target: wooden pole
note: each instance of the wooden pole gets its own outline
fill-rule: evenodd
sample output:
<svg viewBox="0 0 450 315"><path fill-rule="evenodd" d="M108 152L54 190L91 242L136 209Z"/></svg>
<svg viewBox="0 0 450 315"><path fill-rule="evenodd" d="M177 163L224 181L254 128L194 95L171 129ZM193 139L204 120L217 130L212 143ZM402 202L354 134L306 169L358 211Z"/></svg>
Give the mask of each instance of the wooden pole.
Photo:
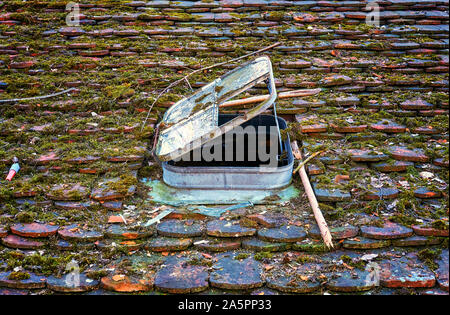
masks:
<svg viewBox="0 0 450 315"><path fill-rule="evenodd" d="M299 172L302 182L310 204L314 214L315 219L318 225L323 240L327 248L333 248L334 246L332 241L332 237L327 224L320 209L316 198L309 180L307 175L303 164L300 169ZM290 144L293 150L294 156L301 161L302 157L300 149L299 149L296 140Z"/></svg>
<svg viewBox="0 0 450 315"><path fill-rule="evenodd" d="M305 160L301 162L298 166L293 172L294 175L297 172L312 159L318 155L326 151L319 151L314 153ZM300 156L301 158L301 155Z"/></svg>
<svg viewBox="0 0 450 315"><path fill-rule="evenodd" d="M229 101L223 103L218 106L221 108L232 107L250 104L262 102L269 98L269 95L261 95L257 96L247 98ZM297 97L301 97L319 94L321 90L320 88L318 89L311 89L297 90L278 93L278 99L281 99Z"/></svg>

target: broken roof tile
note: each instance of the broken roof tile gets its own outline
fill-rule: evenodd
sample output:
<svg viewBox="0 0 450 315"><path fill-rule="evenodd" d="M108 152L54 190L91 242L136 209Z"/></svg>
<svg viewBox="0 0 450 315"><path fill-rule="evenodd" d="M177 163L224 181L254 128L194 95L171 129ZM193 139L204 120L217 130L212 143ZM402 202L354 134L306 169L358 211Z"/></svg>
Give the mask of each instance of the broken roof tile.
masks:
<svg viewBox="0 0 450 315"><path fill-rule="evenodd" d="M240 259L240 255L232 254L229 256L220 257L212 267L214 271L210 275L210 280L211 286L224 289L235 289L246 290L261 287L264 283L262 276L262 265L251 257L244 258Z"/></svg>
<svg viewBox="0 0 450 315"><path fill-rule="evenodd" d="M364 237L376 239L392 239L408 237L413 235L413 230L398 224L390 222L385 222L383 226L384 227L366 226L361 227L361 232Z"/></svg>
<svg viewBox="0 0 450 315"><path fill-rule="evenodd" d="M256 233L256 229L252 228L245 227L240 225L239 221L214 220L215 221L209 221L206 226L206 233L211 236L220 237L234 237L251 236Z"/></svg>

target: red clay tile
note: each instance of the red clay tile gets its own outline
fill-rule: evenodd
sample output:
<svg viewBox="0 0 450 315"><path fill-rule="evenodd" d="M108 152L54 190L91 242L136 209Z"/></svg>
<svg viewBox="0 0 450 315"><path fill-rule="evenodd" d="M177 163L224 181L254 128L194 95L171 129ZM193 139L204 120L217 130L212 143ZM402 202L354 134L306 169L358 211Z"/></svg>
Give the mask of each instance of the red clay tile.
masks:
<svg viewBox="0 0 450 315"><path fill-rule="evenodd" d="M21 280L10 279L12 272L0 272L0 286L17 289L43 289L46 285L46 277L32 273L33 272L24 271L23 273L29 274L29 278Z"/></svg>
<svg viewBox="0 0 450 315"><path fill-rule="evenodd" d="M4 227L0 227L0 237L4 237L8 235L8 232L6 228Z"/></svg>
<svg viewBox="0 0 450 315"><path fill-rule="evenodd" d="M53 225L36 223L31 223L29 224L16 224L10 227L12 233L20 236L33 238L46 237L53 235L55 235L59 227L57 225Z"/></svg>
<svg viewBox="0 0 450 315"><path fill-rule="evenodd" d="M2 239L2 242L5 246L18 249L38 249L44 247L45 244L39 241L32 240L28 239L15 235L10 234Z"/></svg>
<svg viewBox="0 0 450 315"><path fill-rule="evenodd" d="M418 149L414 150L403 147L396 146L391 148L390 147L390 152L393 158L397 160L403 161L420 162L427 162L429 159L422 151Z"/></svg>
<svg viewBox="0 0 450 315"><path fill-rule="evenodd" d="M192 239L182 238L184 239L174 238L158 237L156 238L152 238L145 246L146 249L151 251L160 252L180 251L185 250L192 245Z"/></svg>
<svg viewBox="0 0 450 315"><path fill-rule="evenodd" d="M321 266L318 264L306 263L308 264L303 264L301 270L297 270L289 267L279 268L275 268L269 271L266 276L266 283L267 287L271 288L284 293L303 294L311 293L315 292L321 288L321 283L319 279L310 279L310 274L316 274L320 273Z"/></svg>
<svg viewBox="0 0 450 315"><path fill-rule="evenodd" d="M398 224L390 222L385 222L383 227L365 226L361 227L361 232L364 237L376 239L394 239L408 237L413 235L413 230Z"/></svg>
<svg viewBox="0 0 450 315"><path fill-rule="evenodd" d="M52 276L47 278L47 287L51 290L55 292L66 293L79 293L84 292L91 291L95 289L99 286L99 281L87 278L85 274L81 273L79 276L79 283L72 283L69 281L73 279L71 274L67 274L60 278Z"/></svg>
<svg viewBox="0 0 450 315"><path fill-rule="evenodd" d="M336 240L340 240L349 238L353 238L357 236L359 232L359 228L351 225L346 225L346 226L331 228L330 226L330 231L332 238ZM317 225L314 225L308 232L308 234L311 238L320 239L322 238L320 231Z"/></svg>
<svg viewBox="0 0 450 315"><path fill-rule="evenodd" d="M156 274L154 282L155 288L160 291L175 294L187 294L200 292L206 290L209 286L208 280L209 276L208 269L204 266L191 265L186 260L170 257L164 264L164 265Z"/></svg>
<svg viewBox="0 0 450 315"><path fill-rule="evenodd" d="M448 237L449 235L449 230L442 230L426 226L412 225L411 227L417 235L428 236L437 236Z"/></svg>
<svg viewBox="0 0 450 315"><path fill-rule="evenodd" d="M171 237L175 237L186 238L200 236L204 233L205 229L204 224L191 220L183 221L185 220L165 220L157 225L156 229L159 235Z"/></svg>
<svg viewBox="0 0 450 315"><path fill-rule="evenodd" d="M208 222L206 228L206 233L211 236L220 237L234 237L251 236L256 233L256 229L252 228L248 228L240 225L238 221L214 220Z"/></svg>
<svg viewBox="0 0 450 315"><path fill-rule="evenodd" d="M58 231L58 235L64 239L64 240L90 242L102 239L103 238L103 234L99 232L86 230L76 224L73 224L59 229Z"/></svg>
<svg viewBox="0 0 450 315"><path fill-rule="evenodd" d="M262 265L251 257L243 259L237 259L236 254L234 254L230 257L219 258L213 267L213 271L210 275L210 284L214 287L224 289L244 290L260 287L264 285L264 281L262 277Z"/></svg>
<svg viewBox="0 0 450 315"><path fill-rule="evenodd" d="M303 228L293 225L283 225L276 228L264 228L259 230L257 234L259 238L266 241L275 242L296 242L301 241L306 238L306 233Z"/></svg>
<svg viewBox="0 0 450 315"><path fill-rule="evenodd" d="M125 293L142 292L146 292L151 290L153 286L153 279L139 279L139 280L120 275L112 275L114 276L103 277L101 280L101 285L104 289L117 292Z"/></svg>
<svg viewBox="0 0 450 315"><path fill-rule="evenodd" d="M237 249L241 247L241 242L239 239L233 240L235 239L214 239L210 238L212 239L204 239L197 241L194 242L194 246L200 250L204 250L214 252L222 252L231 251ZM206 241L207 242L202 242L202 241Z"/></svg>
<svg viewBox="0 0 450 315"><path fill-rule="evenodd" d="M395 258L388 261L384 261L379 264L382 270L380 282L382 286L393 288L400 288L404 287L409 288L430 288L435 286L436 282L434 273L422 267L424 265L414 264L407 258Z"/></svg>

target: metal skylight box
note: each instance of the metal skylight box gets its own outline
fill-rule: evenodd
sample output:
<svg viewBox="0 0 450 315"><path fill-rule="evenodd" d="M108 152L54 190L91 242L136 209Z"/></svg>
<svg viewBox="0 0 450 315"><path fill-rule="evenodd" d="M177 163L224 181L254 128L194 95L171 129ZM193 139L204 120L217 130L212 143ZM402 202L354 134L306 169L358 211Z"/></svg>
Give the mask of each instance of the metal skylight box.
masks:
<svg viewBox="0 0 450 315"><path fill-rule="evenodd" d="M275 103L277 96L270 59L264 56L246 63L203 87L190 96L179 101L167 110L160 125L160 132L154 154L162 163L164 181L167 185L180 188L221 189L272 189L285 187L290 183L292 175L293 159L288 137L283 141L279 130L287 128L286 121L276 116ZM261 102L241 115L219 114L219 105L264 81L270 94ZM262 115L273 103L275 115Z"/></svg>

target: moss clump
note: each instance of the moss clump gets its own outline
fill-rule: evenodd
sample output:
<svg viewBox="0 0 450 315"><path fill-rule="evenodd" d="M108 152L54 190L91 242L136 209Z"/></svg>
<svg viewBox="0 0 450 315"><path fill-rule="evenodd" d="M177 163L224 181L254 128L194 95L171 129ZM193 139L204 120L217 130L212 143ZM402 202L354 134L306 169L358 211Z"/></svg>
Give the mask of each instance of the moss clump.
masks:
<svg viewBox="0 0 450 315"><path fill-rule="evenodd" d="M298 257L296 261L301 264L309 263L314 261L314 258L308 255L302 255Z"/></svg>
<svg viewBox="0 0 450 315"><path fill-rule="evenodd" d="M111 181L107 183L109 189L115 191L120 194L125 194L125 196L128 192L130 187L137 184L137 178L134 176L126 174L120 176L119 180L115 181Z"/></svg>
<svg viewBox="0 0 450 315"><path fill-rule="evenodd" d="M98 270L96 271L91 271L86 273L86 276L91 279L98 280L108 275L108 271L104 270Z"/></svg>
<svg viewBox="0 0 450 315"><path fill-rule="evenodd" d="M416 223L416 219L410 216L402 214L397 214L392 216L388 219L391 221L405 226L410 226Z"/></svg>
<svg viewBox="0 0 450 315"><path fill-rule="evenodd" d="M364 271L367 263L365 261L361 260L355 260L350 257L346 255L342 255L344 256L341 256L341 260L346 264L351 267L356 268Z"/></svg>
<svg viewBox="0 0 450 315"><path fill-rule="evenodd" d="M449 248L449 238L447 237L445 237L440 246L442 247L440 248L447 249Z"/></svg>
<svg viewBox="0 0 450 315"><path fill-rule="evenodd" d="M265 259L269 259L273 257L273 253L269 252L259 252L255 254L254 257L255 260L260 261Z"/></svg>
<svg viewBox="0 0 450 315"><path fill-rule="evenodd" d="M283 141L286 140L288 135L289 135L290 141L295 141L293 140L302 141L307 137L305 135L301 133L298 124L292 123L293 124L289 124L287 128L285 129L280 130L281 137Z"/></svg>
<svg viewBox="0 0 450 315"><path fill-rule="evenodd" d="M439 267L435 260L439 259L440 256L442 252L442 249L431 249L427 248L420 251L417 255L417 257L425 263L431 270L435 270Z"/></svg>
<svg viewBox="0 0 450 315"><path fill-rule="evenodd" d="M23 253L16 251L10 251L12 252L8 252L6 257L9 259L23 259L25 255Z"/></svg>
<svg viewBox="0 0 450 315"><path fill-rule="evenodd" d="M10 253L2 256L0 253L0 259L5 257L7 265L7 269L12 270L18 267L22 268L26 270L33 270L38 269L40 273L41 273L47 276L53 274L59 273L63 271L68 262L73 258L73 255L71 254L64 256L59 257L55 257L48 255L40 255L37 253L27 256L22 256ZM85 264L92 263L92 257L81 257L81 254L77 255L76 260L82 265L84 264L83 259L89 259Z"/></svg>
<svg viewBox="0 0 450 315"><path fill-rule="evenodd" d="M282 198L278 195L272 195L270 196L266 196L263 200L263 201L268 202L275 202L281 199Z"/></svg>
<svg viewBox="0 0 450 315"><path fill-rule="evenodd" d="M240 223L241 226L246 227L252 228L256 228L258 227L258 223L250 219L246 218L242 218L239 223Z"/></svg>
<svg viewBox="0 0 450 315"><path fill-rule="evenodd" d="M108 86L104 88L105 95L109 98L113 99L117 99L126 98L131 96L135 94L135 90L130 88L130 84L123 84L125 85L115 86Z"/></svg>
<svg viewBox="0 0 450 315"><path fill-rule="evenodd" d="M449 224L443 220L437 220L433 222L432 222L431 226L436 229L443 230L449 230Z"/></svg>
<svg viewBox="0 0 450 315"><path fill-rule="evenodd" d="M195 257L188 261L188 265L206 266L211 267L213 265L213 261L205 258L201 258Z"/></svg>
<svg viewBox="0 0 450 315"><path fill-rule="evenodd" d="M36 214L32 212L24 211L26 212L21 212L17 214L16 219L21 223L31 223L34 221Z"/></svg>
<svg viewBox="0 0 450 315"><path fill-rule="evenodd" d="M20 13L12 13L10 14L10 18L13 20L19 21L25 24L29 24L35 21L31 13L27 12L22 12Z"/></svg>
<svg viewBox="0 0 450 315"><path fill-rule="evenodd" d="M0 200L5 201L11 199L12 195L12 191L6 187L0 187Z"/></svg>
<svg viewBox="0 0 450 315"><path fill-rule="evenodd" d="M9 276L8 277L9 280L17 281L26 280L30 278L30 274L26 272L22 272L18 271L20 272L11 272Z"/></svg>
<svg viewBox="0 0 450 315"><path fill-rule="evenodd" d="M212 105L212 102L208 102L206 103L198 103L193 107L192 112L192 113L196 113L204 109L205 109L211 105Z"/></svg>
<svg viewBox="0 0 450 315"><path fill-rule="evenodd" d="M156 163L155 164L147 166L145 166L139 169L138 174L139 177L142 178L157 178L159 174L162 174L162 170L160 166Z"/></svg>
<svg viewBox="0 0 450 315"><path fill-rule="evenodd" d="M137 19L143 21L150 21L154 19L155 15L154 15L143 13L144 14L140 14Z"/></svg>
<svg viewBox="0 0 450 315"><path fill-rule="evenodd" d="M241 260L246 259L251 255L247 253L240 253L238 254L233 258L236 260Z"/></svg>
<svg viewBox="0 0 450 315"><path fill-rule="evenodd" d="M296 244L294 245L294 249L300 251L312 253L322 253L329 252L329 250L324 243L306 243L304 244Z"/></svg>

